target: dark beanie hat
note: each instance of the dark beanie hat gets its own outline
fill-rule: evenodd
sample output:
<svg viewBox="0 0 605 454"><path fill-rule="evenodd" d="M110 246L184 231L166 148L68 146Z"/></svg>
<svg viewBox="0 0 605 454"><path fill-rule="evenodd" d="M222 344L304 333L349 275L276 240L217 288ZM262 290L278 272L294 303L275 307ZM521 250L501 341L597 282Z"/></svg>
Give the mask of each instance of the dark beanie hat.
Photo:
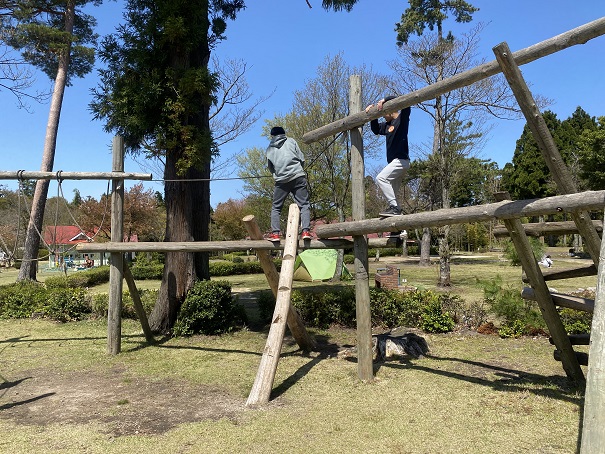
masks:
<svg viewBox="0 0 605 454"><path fill-rule="evenodd" d="M397 98L398 97L394 95L390 95L385 97L384 98L384 102L386 102Z"/></svg>
<svg viewBox="0 0 605 454"><path fill-rule="evenodd" d="M270 134L273 136L281 135L285 134L285 132L284 128L279 126L276 126L272 128Z"/></svg>

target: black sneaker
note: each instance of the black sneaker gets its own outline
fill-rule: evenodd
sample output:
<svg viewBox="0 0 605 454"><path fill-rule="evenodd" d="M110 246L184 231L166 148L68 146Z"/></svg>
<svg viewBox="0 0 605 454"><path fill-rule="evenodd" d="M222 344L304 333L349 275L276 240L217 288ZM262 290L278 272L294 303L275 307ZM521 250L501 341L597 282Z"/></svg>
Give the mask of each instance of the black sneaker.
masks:
<svg viewBox="0 0 605 454"><path fill-rule="evenodd" d="M396 216L401 215L401 210L396 206L391 205L388 209L384 211L379 213L379 216L384 217Z"/></svg>

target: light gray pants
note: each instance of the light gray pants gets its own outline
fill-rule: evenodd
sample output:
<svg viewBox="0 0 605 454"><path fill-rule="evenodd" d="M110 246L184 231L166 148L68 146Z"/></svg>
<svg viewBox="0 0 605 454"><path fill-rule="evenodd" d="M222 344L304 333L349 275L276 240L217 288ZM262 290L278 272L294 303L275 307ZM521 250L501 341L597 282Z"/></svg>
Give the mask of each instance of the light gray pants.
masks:
<svg viewBox="0 0 605 454"><path fill-rule="evenodd" d="M394 159L376 176L376 182L386 198L389 205L400 207L397 202L396 195L398 193L401 186L402 180L410 166L410 160L398 159Z"/></svg>
<svg viewBox="0 0 605 454"><path fill-rule="evenodd" d="M302 229L310 229L310 211L309 194L307 188L307 182L306 177L302 176L288 182L282 183L275 183L272 207L271 212L271 228L273 232L280 232L280 216L285 200L291 193L300 210L301 225Z"/></svg>

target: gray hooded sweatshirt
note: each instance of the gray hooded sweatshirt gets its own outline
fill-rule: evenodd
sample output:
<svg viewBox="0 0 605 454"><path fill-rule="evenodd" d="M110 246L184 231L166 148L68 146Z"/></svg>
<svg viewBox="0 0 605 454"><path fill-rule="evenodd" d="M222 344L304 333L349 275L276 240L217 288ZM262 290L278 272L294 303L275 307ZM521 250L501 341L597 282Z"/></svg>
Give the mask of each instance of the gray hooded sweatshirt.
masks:
<svg viewBox="0 0 605 454"><path fill-rule="evenodd" d="M304 160L304 156L297 143L294 139L290 138L283 134L279 135L273 136L269 145L266 151L267 159L267 165L274 178L276 183L283 183L291 181L299 177L306 175L303 169Z"/></svg>

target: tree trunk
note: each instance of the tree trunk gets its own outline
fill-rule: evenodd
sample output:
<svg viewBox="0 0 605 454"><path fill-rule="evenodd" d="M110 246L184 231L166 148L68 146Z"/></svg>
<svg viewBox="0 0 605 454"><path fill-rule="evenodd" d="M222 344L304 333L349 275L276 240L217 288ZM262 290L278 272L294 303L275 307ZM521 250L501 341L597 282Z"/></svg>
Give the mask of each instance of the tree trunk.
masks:
<svg viewBox="0 0 605 454"><path fill-rule="evenodd" d="M36 280L38 251L40 244L43 225L45 206L48 192L49 180L38 180L36 184L26 236L22 263L19 271L18 280ZM53 171L57 136L63 99L66 85L70 59L71 43L70 41L64 51L59 57L58 67L49 112L41 167L41 171ZM66 5L65 14L65 31L71 35L73 31L75 16L75 0L69 0Z"/></svg>
<svg viewBox="0 0 605 454"><path fill-rule="evenodd" d="M157 302L150 315L149 322L152 331L158 333L168 333L176 321L179 310L188 290L193 286L197 278L195 254L190 252L166 252L163 275ZM194 241L194 212L203 210L195 201L200 199L194 198L195 192L192 188L197 185L187 181L181 181L181 177L176 174L176 162L179 156L176 152L167 153L165 171L165 199L167 214L165 241Z"/></svg>
<svg viewBox="0 0 605 454"><path fill-rule="evenodd" d="M429 228L423 228L421 243L420 254L419 266L430 266L430 254L431 236Z"/></svg>
<svg viewBox="0 0 605 454"><path fill-rule="evenodd" d="M167 214L165 241L208 241L210 220L210 181L211 151L210 140L203 140L208 148L201 151L201 163L198 167L190 166L182 176L176 172L181 159L185 156L186 150L179 146L166 150L165 177L165 199ZM189 291L197 280L209 280L209 252L190 253L180 252L166 252L162 281L157 301L149 319L150 328L157 333L169 333L176 321L181 305ZM209 43L203 42L188 55L183 55L176 51L172 57L175 71L180 71L191 68L207 68L210 57ZM182 119L184 125L194 127L201 136L210 138L209 104L202 102L198 112Z"/></svg>

